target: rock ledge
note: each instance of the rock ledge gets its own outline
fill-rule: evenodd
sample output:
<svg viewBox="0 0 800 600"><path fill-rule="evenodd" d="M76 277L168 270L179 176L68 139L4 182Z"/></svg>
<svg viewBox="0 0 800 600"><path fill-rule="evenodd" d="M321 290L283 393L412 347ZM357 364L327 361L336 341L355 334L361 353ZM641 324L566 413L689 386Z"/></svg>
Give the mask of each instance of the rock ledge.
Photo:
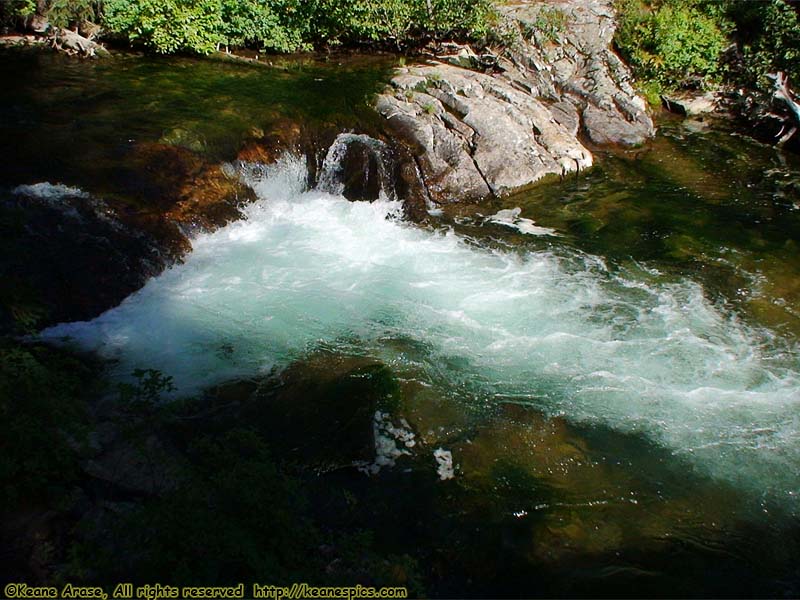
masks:
<svg viewBox="0 0 800 600"><path fill-rule="evenodd" d="M559 3L523 2L503 7L506 31L510 40L502 56L493 61L478 57L467 48L422 65L398 69L391 82L391 88L379 96L375 105L390 133L410 150L433 202L474 201L519 190L550 174L562 176L591 166L594 158L584 142L595 145L640 145L656 132L643 100L630 86L630 73L611 48L616 18L610 0L567 0Z"/></svg>

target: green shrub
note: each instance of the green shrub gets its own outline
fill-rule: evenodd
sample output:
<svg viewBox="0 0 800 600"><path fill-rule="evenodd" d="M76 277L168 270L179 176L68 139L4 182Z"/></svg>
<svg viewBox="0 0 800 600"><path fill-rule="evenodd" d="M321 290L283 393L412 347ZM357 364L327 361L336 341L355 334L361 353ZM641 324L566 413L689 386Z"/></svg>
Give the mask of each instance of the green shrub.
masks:
<svg viewBox="0 0 800 600"><path fill-rule="evenodd" d="M729 0L726 4L726 15L736 24L735 36L741 46L743 58L742 68L737 73L743 84L764 88L771 87L765 74L780 71L786 72L796 87L800 82L800 20L796 9L782 0L771 0L763 2L744 2L740 0Z"/></svg>
<svg viewBox="0 0 800 600"><path fill-rule="evenodd" d="M36 4L35 0L0 0L0 27L8 27L12 26L18 21L30 18L36 12Z"/></svg>
<svg viewBox="0 0 800 600"><path fill-rule="evenodd" d="M720 73L720 54L728 44L727 40L730 24L716 12L707 10L702 3L689 0L666 0L649 4L639 0L621 0L617 6L621 17L615 38L615 44L638 78L656 82L667 88L674 88L695 80L709 81L715 79Z"/></svg>
<svg viewBox="0 0 800 600"><path fill-rule="evenodd" d="M767 91L772 86L766 74L785 71L795 86L800 82L800 18L795 7L784 0L749 1L736 0L616 0L620 17L615 39L615 45L652 96L654 89L672 89L693 80L713 81L721 80ZM721 52L734 41L740 49L739 59L721 61Z"/></svg>
<svg viewBox="0 0 800 600"><path fill-rule="evenodd" d="M490 0L479 0L467 4L453 0L357 0L350 2L342 0L171 0L107 0L105 6L105 24L110 31L128 39L132 43L163 53L182 51L209 53L219 45L234 47L254 47L265 51L286 52L307 49L312 45L358 44L367 42L393 46L399 49L426 42L431 39L456 38L479 38L486 35L494 14Z"/></svg>
<svg viewBox="0 0 800 600"><path fill-rule="evenodd" d="M63 28L74 27L85 21L94 22L98 20L99 14L99 8L98 3L92 0L52 0L49 6L47 14L49 22L54 26Z"/></svg>
<svg viewBox="0 0 800 600"><path fill-rule="evenodd" d="M208 54L217 49L218 44L223 43L221 12L221 0L105 0L104 24L113 32L120 34L136 45L140 45L163 54L185 51Z"/></svg>
<svg viewBox="0 0 800 600"><path fill-rule="evenodd" d="M565 31L567 23L567 16L564 11L556 7L544 7L537 15L534 25L537 30L548 40L555 42L561 33Z"/></svg>
<svg viewBox="0 0 800 600"><path fill-rule="evenodd" d="M296 17L297 9L296 3L273 0L269 2L254 0L222 0L222 10L221 15L223 44L232 47L255 47L263 51L291 52L308 47L304 40L305 29Z"/></svg>

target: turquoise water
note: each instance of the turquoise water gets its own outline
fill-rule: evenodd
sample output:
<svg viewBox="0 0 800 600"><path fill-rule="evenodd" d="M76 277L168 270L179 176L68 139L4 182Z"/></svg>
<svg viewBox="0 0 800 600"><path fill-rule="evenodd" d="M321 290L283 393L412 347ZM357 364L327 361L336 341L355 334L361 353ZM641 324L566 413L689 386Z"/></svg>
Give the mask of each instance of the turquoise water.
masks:
<svg viewBox="0 0 800 600"><path fill-rule="evenodd" d="M188 394L233 379L284 368L321 344L347 352L350 345L481 407L506 399L521 399L546 415L561 415L576 423L597 423L622 432L641 434L691 463L699 472L733 482L736 486L793 508L800 486L797 475L800 464L800 365L795 341L749 325L708 300L697 281L663 279L654 268L609 269L602 257L557 247L547 251L483 248L446 229L428 230L400 221L401 207L397 202L352 203L343 198L304 188L306 168L303 159L285 158L252 182L260 200L247 209L247 219L195 239L186 263L173 267L117 307L90 323L69 324L45 331L46 338L70 337L108 358L120 360L121 374L150 363L174 377L178 388ZM396 352L392 343L413 343L424 352Z"/></svg>

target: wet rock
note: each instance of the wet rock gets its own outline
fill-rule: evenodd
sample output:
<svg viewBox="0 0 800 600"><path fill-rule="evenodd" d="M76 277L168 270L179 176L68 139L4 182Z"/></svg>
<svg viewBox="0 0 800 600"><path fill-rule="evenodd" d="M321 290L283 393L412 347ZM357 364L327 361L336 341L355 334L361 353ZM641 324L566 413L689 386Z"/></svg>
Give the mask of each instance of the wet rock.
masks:
<svg viewBox="0 0 800 600"><path fill-rule="evenodd" d="M311 126L285 118L278 118L268 131L253 130L250 137L244 141L236 157L236 164L259 164L266 165L274 163L288 153L306 157L309 186L317 181L325 154L340 132L339 127L323 126Z"/></svg>
<svg viewBox="0 0 800 600"><path fill-rule="evenodd" d="M352 144L348 148L342 163L344 174L344 183L343 195L350 201L366 200L370 201L378 198L381 191L381 179L379 173L382 166L375 154L362 144Z"/></svg>
<svg viewBox="0 0 800 600"><path fill-rule="evenodd" d="M4 257L0 289L0 305L12 312L29 301L38 306L38 318L31 326L42 326L69 319L88 319L119 303L127 296L141 287L147 279L161 270L169 258L152 235L122 222L119 215L103 202L78 189L45 183L18 187L0 201L0 233ZM6 314L2 316L2 327L11 327L16 315Z"/></svg>
<svg viewBox="0 0 800 600"><path fill-rule="evenodd" d="M186 148L163 143L140 142L136 144L132 151L127 157L129 170L136 178L137 187L132 190L138 197L144 198L150 212L163 212L172 207L186 182L199 176L205 167L205 162L202 157Z"/></svg>
<svg viewBox="0 0 800 600"><path fill-rule="evenodd" d="M431 202L418 165L414 158L408 150L401 146L396 149L397 156L394 179L395 183L395 191L398 198L402 198L406 217L418 222L424 219L428 213L428 208Z"/></svg>
<svg viewBox="0 0 800 600"><path fill-rule="evenodd" d="M241 217L240 206L254 199L253 191L241 183L235 170L226 169L224 165L207 163L200 155L182 146L162 143L142 143L137 145L131 157L131 167L134 171L147 173L147 178L141 182L140 195L147 199L149 211L168 223L178 223L187 231L203 230L210 231Z"/></svg>
<svg viewBox="0 0 800 600"><path fill-rule="evenodd" d="M210 231L242 217L240 207L256 198L252 189L242 184L235 170L226 169L223 165L213 165L205 168L195 177L181 185L177 201L172 209L165 213L166 218L191 227Z"/></svg>
<svg viewBox="0 0 800 600"><path fill-rule="evenodd" d="M165 133L159 140L160 144L184 148L191 151L199 153L204 152L207 148L207 143L203 136L199 134L194 130L181 127L176 127Z"/></svg>
<svg viewBox="0 0 800 600"><path fill-rule="evenodd" d="M397 198L396 183L397 153L384 141L365 134L343 133L337 135L325 152L324 158L316 169L317 177L316 188L338 195L343 195L350 200L355 201L363 200L372 201L380 197L393 199Z"/></svg>
<svg viewBox="0 0 800 600"><path fill-rule="evenodd" d="M389 150L385 143L365 135L341 134L334 142L328 152L323 165L318 184L321 189L334 193L341 194L351 201L372 201L378 199L382 192L391 197L394 196L393 184L389 171L391 159Z"/></svg>
<svg viewBox="0 0 800 600"><path fill-rule="evenodd" d="M27 326L46 326L60 321L89 319L116 305L168 265L180 259L191 247L188 235L198 230L209 231L241 217L240 206L254 199L254 192L240 181L236 169L225 165L211 164L189 149L166 144L140 143L134 147L126 170L131 176L124 204L117 198L109 198L115 207L79 189L44 182L20 186L1 199L2 229L9 259L4 266L0 303L3 307L2 328L12 327L22 313Z"/></svg>

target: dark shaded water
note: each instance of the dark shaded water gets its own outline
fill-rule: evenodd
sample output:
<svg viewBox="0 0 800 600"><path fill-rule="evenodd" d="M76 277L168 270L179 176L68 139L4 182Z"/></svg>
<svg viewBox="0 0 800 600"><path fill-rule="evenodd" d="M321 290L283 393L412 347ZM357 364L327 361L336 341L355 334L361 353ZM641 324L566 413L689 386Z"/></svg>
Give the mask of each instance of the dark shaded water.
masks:
<svg viewBox="0 0 800 600"><path fill-rule="evenodd" d="M276 65L238 63L231 60L201 60L186 58L157 58L120 54L103 61L74 61L64 56L36 51L5 50L0 57L0 77L5 83L0 91L0 137L6 141L0 149L0 185L56 181L134 202L154 203L153 195L165 191L158 184L170 174L157 171L177 168L152 153L153 146L168 146L194 153L196 163L232 160L248 140L258 141L271 135L282 136L295 124L341 129L366 125L377 120L367 103L368 95L378 89L393 61L389 58L339 58L326 63L309 59L281 62Z"/></svg>
<svg viewBox="0 0 800 600"><path fill-rule="evenodd" d="M372 529L383 552L416 556L431 595L765 596L800 594L798 508L800 435L797 339L800 332L800 165L797 159L722 131L668 120L654 143L638 150L598 156L594 170L483 206L451 208L419 228L392 220L397 207L388 201L355 205L328 194L303 190L304 164L288 160L252 184L259 199L247 212L248 220L197 238L185 265L170 270L117 309L88 324L66 325L48 335L67 335L121 362L115 376L134 366L162 368L187 392L240 377L266 379L246 417L289 461L321 476L308 477L315 518L334 527ZM1 136L0 184L59 182L105 197L148 194L137 182L149 171L129 168L141 142L179 146L209 161L231 159L249 138L263 139L270 127L289 121L322 121L344 129L372 127L365 101L384 75L385 63L357 63L346 68L288 64L285 70L197 61L123 57L89 64L41 54L3 55L0 70L8 84L0 92ZM414 433L415 445L371 477L347 466L370 438L374 409L386 414L375 422L379 440L390 435L386 423ZM454 479L440 480L434 453L441 448L453 455ZM527 224L527 218L559 235L531 236L509 226ZM511 219L486 217L516 207L520 213Z"/></svg>

